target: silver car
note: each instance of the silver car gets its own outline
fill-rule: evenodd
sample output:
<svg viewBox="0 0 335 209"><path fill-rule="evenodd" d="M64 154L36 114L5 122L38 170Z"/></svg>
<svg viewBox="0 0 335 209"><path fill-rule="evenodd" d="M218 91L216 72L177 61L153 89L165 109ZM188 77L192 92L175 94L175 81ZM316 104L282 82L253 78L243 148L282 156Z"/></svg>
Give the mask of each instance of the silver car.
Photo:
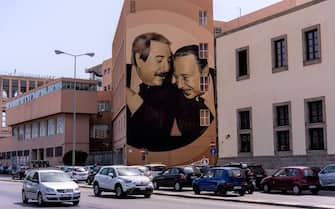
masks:
<svg viewBox="0 0 335 209"><path fill-rule="evenodd" d="M47 202L72 202L74 206L79 204L80 197L80 193L79 186L73 180L69 178L67 174L60 170L52 169L43 169L39 170L32 170L28 173L23 182L22 195L22 199L23 203L28 203L29 200L37 200L37 204L40 206Z"/></svg>
<svg viewBox="0 0 335 209"><path fill-rule="evenodd" d="M319 177L320 183L322 187L335 187L335 164L330 164L326 166L319 172Z"/></svg>

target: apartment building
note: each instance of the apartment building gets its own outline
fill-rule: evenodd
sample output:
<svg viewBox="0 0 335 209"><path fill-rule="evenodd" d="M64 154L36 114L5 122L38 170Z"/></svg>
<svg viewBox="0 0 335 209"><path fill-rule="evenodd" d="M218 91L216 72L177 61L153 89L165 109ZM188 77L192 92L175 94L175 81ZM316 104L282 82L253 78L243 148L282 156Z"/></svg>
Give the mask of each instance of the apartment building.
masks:
<svg viewBox="0 0 335 209"><path fill-rule="evenodd" d="M119 156L118 163L133 164L143 164L153 162L159 162L171 165L185 164L195 162L207 157L214 162L215 156L210 154L210 145L216 145L216 122L215 93L214 45L213 26L213 5L212 0L174 0L170 1L158 0L125 0L114 39L112 49L113 55L110 62L112 66L107 70L103 80L107 81L105 87L111 85L113 115L112 119L114 152ZM211 77L207 75L199 78L196 88L202 88L201 93L195 97L188 100L198 105L194 117L193 125L201 131L189 130L188 135L180 131L181 127L169 121L162 129L162 133L157 126L166 122L159 119L155 121L148 119L152 112L141 118L136 122L132 122L135 114L129 110L134 103L126 96L130 92L140 95L140 85L145 83L139 72L137 62L146 62L146 58L136 58L138 53L136 45L143 43L142 38L147 39L147 48L153 41L155 46L163 47L169 55L157 57L156 61L169 66L174 61L172 56L177 50L190 45L196 46L198 58L206 63L213 73ZM172 67L167 74L160 74L165 83L173 82ZM168 97L160 101L156 100L157 96L149 96L154 102L167 106L168 102L176 100L176 98L169 99ZM165 85L159 82L151 86L147 85L147 89L158 89ZM205 106L199 109L199 101L205 101ZM110 83L105 77L112 78ZM198 101L198 97L205 97ZM164 43L160 46L162 38ZM177 91L182 92L181 88ZM165 68L162 72L170 67Z"/></svg>
<svg viewBox="0 0 335 209"><path fill-rule="evenodd" d="M216 38L218 106L219 165L231 161L253 161L261 163L268 168L275 168L288 165L299 165L322 166L335 160L335 123L334 112L335 100L333 79L335 75L333 68L334 64L333 56L335 28L333 23L335 2L328 0L317 0L313 1L284 1L278 4L249 15L248 21L243 17L226 25L226 30ZM273 11L273 7L284 6L284 9ZM249 19L254 16L253 22Z"/></svg>

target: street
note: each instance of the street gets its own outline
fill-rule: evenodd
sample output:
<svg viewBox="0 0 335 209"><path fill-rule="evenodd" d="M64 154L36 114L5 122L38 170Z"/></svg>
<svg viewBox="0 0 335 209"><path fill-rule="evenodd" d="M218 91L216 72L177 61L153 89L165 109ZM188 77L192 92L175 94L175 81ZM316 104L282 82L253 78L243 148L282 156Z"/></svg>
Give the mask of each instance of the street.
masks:
<svg viewBox="0 0 335 209"><path fill-rule="evenodd" d="M120 209L132 209L136 208L138 209L145 208L174 209L180 208L187 209L201 209L205 208L218 209L236 209L240 208L247 209L258 209L262 208L271 209L282 209L288 207L280 207L267 205L243 203L228 202L215 200L193 199L169 196L154 195L149 199L139 196L130 197L123 199L116 199L113 193L105 193L100 197L95 197L93 194L92 189L86 188L81 188L81 199L78 207L82 208L107 209L105 208ZM38 206L32 202L26 205L21 202L21 192L22 182L10 182L0 181L0 200L2 208L23 208L28 207L37 208ZM72 207L71 204L53 204L48 206L60 208L67 208Z"/></svg>

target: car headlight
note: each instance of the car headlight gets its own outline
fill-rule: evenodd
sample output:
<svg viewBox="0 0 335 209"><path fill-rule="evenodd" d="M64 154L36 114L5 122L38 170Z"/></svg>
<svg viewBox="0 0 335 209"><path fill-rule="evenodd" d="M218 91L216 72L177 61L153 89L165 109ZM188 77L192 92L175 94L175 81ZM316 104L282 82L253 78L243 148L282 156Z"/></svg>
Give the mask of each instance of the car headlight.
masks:
<svg viewBox="0 0 335 209"><path fill-rule="evenodd" d="M46 187L45 190L46 193L55 193L55 190L51 188Z"/></svg>
<svg viewBox="0 0 335 209"><path fill-rule="evenodd" d="M124 179L124 182L128 184L128 183L132 183L132 181L127 179Z"/></svg>
<svg viewBox="0 0 335 209"><path fill-rule="evenodd" d="M80 190L79 186L75 188L74 189L75 192L80 192Z"/></svg>

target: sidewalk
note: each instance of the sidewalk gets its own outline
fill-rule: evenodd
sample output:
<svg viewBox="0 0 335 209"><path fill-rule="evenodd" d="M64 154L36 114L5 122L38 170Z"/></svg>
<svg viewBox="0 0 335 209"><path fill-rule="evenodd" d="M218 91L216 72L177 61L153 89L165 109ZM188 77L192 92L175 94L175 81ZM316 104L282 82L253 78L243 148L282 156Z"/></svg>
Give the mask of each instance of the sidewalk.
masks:
<svg viewBox="0 0 335 209"><path fill-rule="evenodd" d="M275 191L268 194L261 192L255 192L251 195L247 194L242 197L233 193L229 193L225 196L216 196L211 192L203 192L199 195L195 195L191 188L183 188L183 192L176 192L171 189L167 188L166 189L162 188L162 189L153 191L155 195L161 195L178 197L187 198L195 198L200 199L215 200L256 204L271 205L287 207L307 208L322 209L335 209L335 191L327 191L323 190L317 195L313 195L307 191L303 192L302 195L297 196L290 193L284 194ZM8 181L19 182L22 180L12 180L10 176L6 176L0 175L0 181ZM80 187L85 188L91 189L93 185L88 185L84 183L79 183Z"/></svg>

